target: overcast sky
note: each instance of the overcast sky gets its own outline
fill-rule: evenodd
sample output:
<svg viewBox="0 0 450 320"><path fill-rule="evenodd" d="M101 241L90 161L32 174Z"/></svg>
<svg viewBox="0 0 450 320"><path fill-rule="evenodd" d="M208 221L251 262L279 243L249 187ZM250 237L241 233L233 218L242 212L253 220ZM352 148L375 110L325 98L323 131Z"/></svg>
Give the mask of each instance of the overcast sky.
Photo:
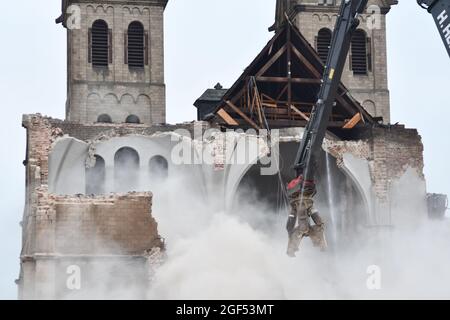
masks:
<svg viewBox="0 0 450 320"><path fill-rule="evenodd" d="M53 22L60 12L60 0L24 0L3 2L0 26L0 94L3 113L1 131L1 164L2 172L0 186L0 298L16 298L16 287L13 281L18 277L21 241L19 223L22 217L24 202L24 183L25 131L21 126L21 114L37 112L58 118L63 118L66 95L66 43L65 30ZM167 7L165 20L167 107L168 122L174 123L195 120L195 110L192 104L205 89L220 81L225 87L229 87L262 48L272 35L266 29L273 21L275 0L171 0ZM431 16L417 6L416 1L400 0L400 4L392 9L388 17L388 52L392 123L400 122L411 128L418 128L425 145L425 170L429 192L450 193L449 174L447 168L450 145L448 120L450 116L449 90L450 62Z"/></svg>

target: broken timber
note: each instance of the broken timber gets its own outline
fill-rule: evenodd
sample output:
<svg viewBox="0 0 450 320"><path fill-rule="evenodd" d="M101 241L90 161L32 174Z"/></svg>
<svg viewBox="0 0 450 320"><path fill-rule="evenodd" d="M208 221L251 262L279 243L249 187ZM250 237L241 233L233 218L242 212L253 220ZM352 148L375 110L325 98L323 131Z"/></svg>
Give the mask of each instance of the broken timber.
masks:
<svg viewBox="0 0 450 320"><path fill-rule="evenodd" d="M293 24L287 22L281 31L276 33L265 47L234 84L226 93L214 112L216 116L215 120L225 127L262 129L268 126L272 129L277 128L305 126L314 108L321 82L324 65L316 52ZM339 130L350 129L367 124L375 124L376 122L366 110L353 98L349 94L345 86L340 84L335 106L330 119L329 128Z"/></svg>

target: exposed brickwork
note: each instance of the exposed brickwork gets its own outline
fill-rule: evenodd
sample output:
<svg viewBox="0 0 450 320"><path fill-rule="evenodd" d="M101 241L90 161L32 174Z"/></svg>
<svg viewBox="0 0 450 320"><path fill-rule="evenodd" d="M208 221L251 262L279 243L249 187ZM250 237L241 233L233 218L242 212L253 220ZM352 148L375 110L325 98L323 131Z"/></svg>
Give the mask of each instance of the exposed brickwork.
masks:
<svg viewBox="0 0 450 320"><path fill-rule="evenodd" d="M19 282L21 298L63 298L57 293L66 290L65 281L54 281L58 278L67 279L66 269L60 266L82 265L88 262L102 268L110 268L111 259L115 260L115 265L124 269L123 273L133 271L128 266L132 258L132 269L141 270L140 282L145 283L145 273L148 277L153 276L155 265L161 263L164 244L157 231L157 224L151 215L152 199L152 193L136 193L98 197L73 196L75 197L50 195L45 187L36 190L37 203L30 210L24 236L24 248L28 248L21 254L21 278ZM95 278L95 268L86 266L85 271Z"/></svg>
<svg viewBox="0 0 450 320"><path fill-rule="evenodd" d="M139 255L155 247L162 247L162 242L157 231L157 222L151 217L152 195L145 194L131 194L119 196L99 197L55 197L54 207L56 218L56 252L66 254L124 254Z"/></svg>
<svg viewBox="0 0 450 320"><path fill-rule="evenodd" d="M40 114L32 114L28 115L24 115L22 124L27 130L27 144L34 147L27 152L28 160L40 164L41 162L47 166L44 172L48 172L48 165L46 162L53 142L60 136L67 135L86 142L99 139L101 136L116 137L131 135L139 135L150 136L157 133L164 132L172 132L176 130L185 130L194 136L196 134L202 135L206 129L210 128L208 123L202 121L201 126L197 123L192 122L173 125L166 124L164 125L150 125L142 124L138 125L130 124L85 124L69 121L65 121L44 116ZM201 128L200 132L195 132L194 128ZM48 174L44 174L45 179Z"/></svg>
<svg viewBox="0 0 450 320"><path fill-rule="evenodd" d="M160 254L148 254L150 250L161 248L162 244L157 232L157 226L151 215L151 194L110 195L105 197L59 196L48 194L48 160L54 141L59 137L67 135L89 142L136 134L147 136L153 135L158 132L168 132L177 129L184 129L191 133L202 134L208 125L200 126L202 132L196 132L193 122L175 126L117 125L87 125L43 117L39 115L24 116L23 124L27 129L27 200L23 224L23 246L20 285L21 297L47 297L51 298L63 296L68 292L58 293L61 283L47 276L51 273L56 273L60 279L65 279L65 269L71 263L82 264L95 279L95 273L90 265L96 264L107 256L108 261L119 259L114 264L131 259L133 267L139 274L136 279L148 277L145 265L152 265L154 259L160 260ZM417 130L406 129L402 126L393 126L359 129L355 129L352 141L327 140L325 146L338 160L338 164L342 166L344 154L349 153L357 157L368 161L372 182L371 187L380 204L389 205L389 182L402 176L409 167L415 169L419 177L423 177L423 147ZM211 145L207 143L217 158L219 168L223 161L223 146L214 139ZM380 224L386 224L385 219Z"/></svg>
<svg viewBox="0 0 450 320"><path fill-rule="evenodd" d="M365 130L359 133L359 140L355 141L327 141L325 146L330 153L338 159L338 165L342 165L343 154L349 153L358 158L368 160L371 172L373 188L378 199L384 202L388 201L389 185L390 182L399 178L405 173L408 168L414 169L419 177L424 179L423 171L424 167L423 152L424 150L421 138L416 129L407 129L403 126L391 126L389 127L379 127Z"/></svg>
<svg viewBox="0 0 450 320"><path fill-rule="evenodd" d="M89 262L85 268L95 277L91 264L97 265L106 259L106 265L110 264L111 259L116 261L113 265L125 264L125 275L130 258L134 270L141 271L139 281L153 274L154 261L160 261L164 245L158 234L156 221L151 217L152 197L151 193L139 193L112 195L103 197L59 196L48 193L49 159L53 144L57 138L69 133L73 133L88 139L108 130L117 130L117 134L125 134L141 130L156 133L159 127L152 128L143 125L89 126L71 123L49 118L37 114L23 116L23 126L27 129L26 190L26 201L22 226L23 230L21 260L21 270L19 282L19 297L26 299L43 298L48 299L61 298L65 282L55 282L55 278L67 278L65 266Z"/></svg>
<svg viewBox="0 0 450 320"><path fill-rule="evenodd" d="M419 177L424 178L423 170L424 166L423 157L423 145L420 136L416 129L406 129L402 127L392 127L385 129L377 128L373 130L373 151L374 165L373 170L375 178L375 186L377 193L382 199L386 199L386 195L388 194L389 182L398 179L405 173L408 168L414 169Z"/></svg>
<svg viewBox="0 0 450 320"><path fill-rule="evenodd" d="M39 113L35 115L24 115L22 124L27 130L27 145L33 147L28 149L27 154L27 177L32 180L39 179L40 184L47 184L48 172L48 155L51 149L51 145L55 140L58 137L62 136L63 132L60 128L52 126L51 121L49 118L42 117Z"/></svg>
<svg viewBox="0 0 450 320"><path fill-rule="evenodd" d="M174 125L143 125L121 124L107 125L109 124L95 124L93 125L76 123L67 121L51 120L51 126L54 128L59 128L66 134L83 141L90 141L98 139L101 135L106 135L110 137L115 136L123 136L132 134L149 136L159 132L171 132L178 129L183 129L189 131L190 133L194 133L194 128L193 123L180 124Z"/></svg>
<svg viewBox="0 0 450 320"><path fill-rule="evenodd" d="M137 193L99 197L77 196L73 197L49 195L44 188L38 191L38 203L36 213L36 237L34 243L34 250L26 255L42 254L71 255L104 255L108 254L131 255L141 255L155 247L163 248L163 243L157 232L157 224L151 215L152 197L151 193Z"/></svg>
<svg viewBox="0 0 450 320"><path fill-rule="evenodd" d="M343 165L343 158L344 154L349 153L363 159L371 159L371 149L368 141L361 141L363 140L355 141L344 141L328 140L324 140L324 148L337 159L337 164L339 167Z"/></svg>

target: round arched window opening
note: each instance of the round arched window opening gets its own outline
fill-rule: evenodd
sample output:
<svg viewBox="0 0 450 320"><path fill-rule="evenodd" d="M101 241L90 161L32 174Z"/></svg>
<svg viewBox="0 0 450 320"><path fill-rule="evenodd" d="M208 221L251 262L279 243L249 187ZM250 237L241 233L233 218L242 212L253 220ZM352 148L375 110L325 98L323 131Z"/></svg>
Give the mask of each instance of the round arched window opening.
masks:
<svg viewBox="0 0 450 320"><path fill-rule="evenodd" d="M107 114L102 114L98 116L97 121L99 123L112 123L112 118Z"/></svg>
<svg viewBox="0 0 450 320"><path fill-rule="evenodd" d="M139 155L135 149L127 147L125 147L118 150L115 155L114 160L114 166L115 188L116 192L124 192L137 191L139 187L139 172L140 160Z"/></svg>
<svg viewBox="0 0 450 320"><path fill-rule="evenodd" d="M95 155L95 166L86 169L86 195L95 195L104 194L105 190L105 178L106 174L105 163L104 159L101 156Z"/></svg>
<svg viewBox="0 0 450 320"><path fill-rule="evenodd" d="M139 124L141 123L139 117L135 115L130 115L126 118L125 122L129 124Z"/></svg>
<svg viewBox="0 0 450 320"><path fill-rule="evenodd" d="M153 179L164 179L168 177L168 161L162 156L159 155L152 157L149 162L149 167L150 177Z"/></svg>

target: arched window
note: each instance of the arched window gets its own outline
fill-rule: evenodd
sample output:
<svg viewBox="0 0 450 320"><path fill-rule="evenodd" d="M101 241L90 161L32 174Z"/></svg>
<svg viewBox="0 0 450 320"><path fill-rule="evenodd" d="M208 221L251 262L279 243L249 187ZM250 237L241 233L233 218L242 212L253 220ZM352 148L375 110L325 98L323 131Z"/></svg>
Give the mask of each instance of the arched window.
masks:
<svg viewBox="0 0 450 320"><path fill-rule="evenodd" d="M142 23L135 21L130 23L126 37L125 63L129 65L129 67L134 68L142 68L148 64L148 37L146 33L142 24Z"/></svg>
<svg viewBox="0 0 450 320"><path fill-rule="evenodd" d="M112 123L112 118L107 114L102 114L98 116L97 121L99 123Z"/></svg>
<svg viewBox="0 0 450 320"><path fill-rule="evenodd" d="M93 24L91 29L89 29L89 61L93 66L98 67L107 67L109 63L112 63L112 48L111 44L112 38L112 33L108 26L106 22L102 20L96 20Z"/></svg>
<svg viewBox="0 0 450 320"><path fill-rule="evenodd" d="M115 188L116 192L124 192L137 191L139 187L139 166L140 160L137 151L129 147L125 147L118 150L115 155L114 162L114 168Z"/></svg>
<svg viewBox="0 0 450 320"><path fill-rule="evenodd" d="M162 156L157 155L151 158L149 162L149 166L150 178L153 179L163 179L168 177L168 161Z"/></svg>
<svg viewBox="0 0 450 320"><path fill-rule="evenodd" d="M103 158L95 154L95 163L94 167L86 169L86 195L95 195L104 194L105 190L104 185L105 187L105 162Z"/></svg>
<svg viewBox="0 0 450 320"><path fill-rule="evenodd" d="M140 120L138 116L134 115L130 115L126 118L125 122L131 124L140 124Z"/></svg>
<svg viewBox="0 0 450 320"><path fill-rule="evenodd" d="M359 29L355 31L355 32L352 38L351 45L351 58L350 56L351 69L355 75L367 75L369 70L371 72L371 55L370 40L371 39L367 38L366 34L363 30Z"/></svg>
<svg viewBox="0 0 450 320"><path fill-rule="evenodd" d="M332 31L326 28L322 28L324 29L319 30L316 43L317 51L323 63L326 63L327 61L328 56L331 43L332 35Z"/></svg>

